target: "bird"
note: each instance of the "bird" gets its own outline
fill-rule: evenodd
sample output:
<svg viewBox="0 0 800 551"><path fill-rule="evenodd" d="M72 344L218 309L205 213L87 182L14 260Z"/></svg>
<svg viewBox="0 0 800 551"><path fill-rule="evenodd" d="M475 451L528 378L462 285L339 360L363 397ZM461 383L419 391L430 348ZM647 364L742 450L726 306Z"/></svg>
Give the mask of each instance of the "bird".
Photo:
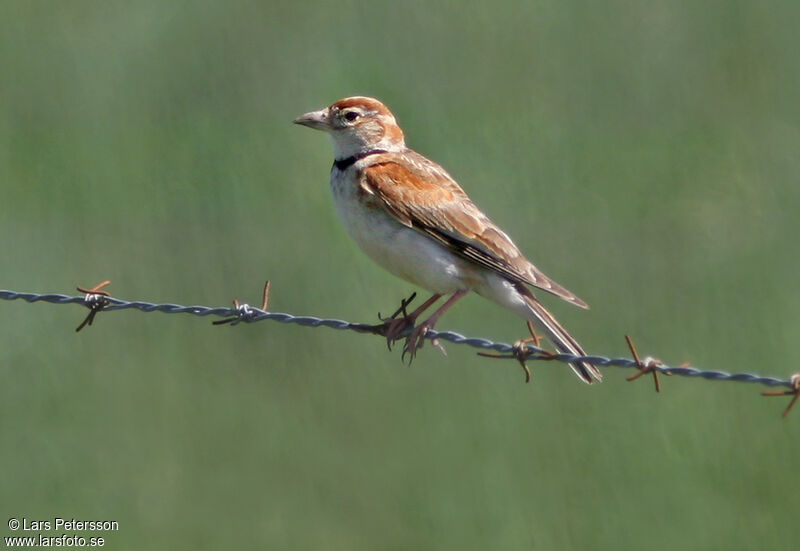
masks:
<svg viewBox="0 0 800 551"><path fill-rule="evenodd" d="M330 174L330 185L336 210L346 231L369 257L389 272L432 293L431 297L410 314L405 312L406 301L395 316L384 319L388 344L407 333L404 349L413 358L428 333L445 312L468 293L473 292L514 312L545 335L560 353L586 356L579 343L538 300L531 288L542 290L581 308L588 308L587 303L543 273L528 260L505 232L479 209L444 168L407 146L404 133L390 110L379 99L363 96L343 98L329 106L298 116L293 123L328 133L333 141L334 159ZM586 361L575 361L569 364L577 376L586 383L600 382L603 377L597 367ZM449 297L430 317L416 325L416 319L442 297Z"/></svg>

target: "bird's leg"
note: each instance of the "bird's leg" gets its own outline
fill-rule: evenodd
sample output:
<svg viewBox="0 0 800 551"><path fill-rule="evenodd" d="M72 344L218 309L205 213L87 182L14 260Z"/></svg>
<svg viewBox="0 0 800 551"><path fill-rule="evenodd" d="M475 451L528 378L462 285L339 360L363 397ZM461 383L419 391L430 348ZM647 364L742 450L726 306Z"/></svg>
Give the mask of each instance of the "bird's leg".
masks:
<svg viewBox="0 0 800 551"><path fill-rule="evenodd" d="M417 350L423 347L424 338L428 331L432 329L438 320L452 305L470 291L463 289L455 293L439 308L425 321L415 327L411 333L406 339L402 356L404 358L407 353L410 357L409 361L413 361Z"/></svg>
<svg viewBox="0 0 800 551"><path fill-rule="evenodd" d="M442 297L438 294L433 295L415 310L409 314L406 312L406 308L413 299L416 294L412 294L408 299L404 299L401 303L401 307L389 318L381 318L384 323L382 328L387 339L387 345L390 350L393 343L400 338L400 335L409 328L413 328L416 320L421 314Z"/></svg>
<svg viewBox="0 0 800 551"><path fill-rule="evenodd" d="M527 326L531 336L519 340L514 343L514 346L519 347L532 342L537 348L541 348L541 339L536 333L532 322L528 321Z"/></svg>

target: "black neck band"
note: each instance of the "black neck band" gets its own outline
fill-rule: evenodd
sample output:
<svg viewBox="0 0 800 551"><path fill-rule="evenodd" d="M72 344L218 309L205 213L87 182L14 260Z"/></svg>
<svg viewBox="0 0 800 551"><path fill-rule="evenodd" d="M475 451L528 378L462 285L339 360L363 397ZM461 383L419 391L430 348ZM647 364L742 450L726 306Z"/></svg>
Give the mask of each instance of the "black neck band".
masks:
<svg viewBox="0 0 800 551"><path fill-rule="evenodd" d="M334 161L333 166L339 170L344 171L351 166L356 162L370 155L374 154L378 154L387 153L386 150L379 149L375 149L357 154L343 159L338 159Z"/></svg>

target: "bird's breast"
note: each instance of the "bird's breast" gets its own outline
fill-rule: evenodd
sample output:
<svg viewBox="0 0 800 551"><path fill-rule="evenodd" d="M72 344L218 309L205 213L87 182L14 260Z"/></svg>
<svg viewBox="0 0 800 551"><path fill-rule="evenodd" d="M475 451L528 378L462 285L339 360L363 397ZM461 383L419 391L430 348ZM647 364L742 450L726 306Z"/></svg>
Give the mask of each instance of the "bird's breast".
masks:
<svg viewBox="0 0 800 551"><path fill-rule="evenodd" d="M360 186L354 168L343 171L334 169L331 174L331 187L335 205L341 221L348 233L371 259L396 276L435 293L448 294L469 286L472 277L470 265L446 248L418 231L403 224L390 215L375 196L367 192Z"/></svg>

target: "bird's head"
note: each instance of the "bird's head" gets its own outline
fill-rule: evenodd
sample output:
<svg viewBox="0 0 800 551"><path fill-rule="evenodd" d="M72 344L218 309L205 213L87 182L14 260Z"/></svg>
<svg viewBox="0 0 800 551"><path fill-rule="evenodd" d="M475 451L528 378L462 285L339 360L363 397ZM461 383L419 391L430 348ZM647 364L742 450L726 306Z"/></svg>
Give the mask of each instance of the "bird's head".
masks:
<svg viewBox="0 0 800 551"><path fill-rule="evenodd" d="M294 120L294 123L327 132L331 135L336 159L344 158L369 152L374 150L401 151L405 148L404 135L391 112L384 104L373 98L356 96L342 99L328 107L304 114Z"/></svg>

